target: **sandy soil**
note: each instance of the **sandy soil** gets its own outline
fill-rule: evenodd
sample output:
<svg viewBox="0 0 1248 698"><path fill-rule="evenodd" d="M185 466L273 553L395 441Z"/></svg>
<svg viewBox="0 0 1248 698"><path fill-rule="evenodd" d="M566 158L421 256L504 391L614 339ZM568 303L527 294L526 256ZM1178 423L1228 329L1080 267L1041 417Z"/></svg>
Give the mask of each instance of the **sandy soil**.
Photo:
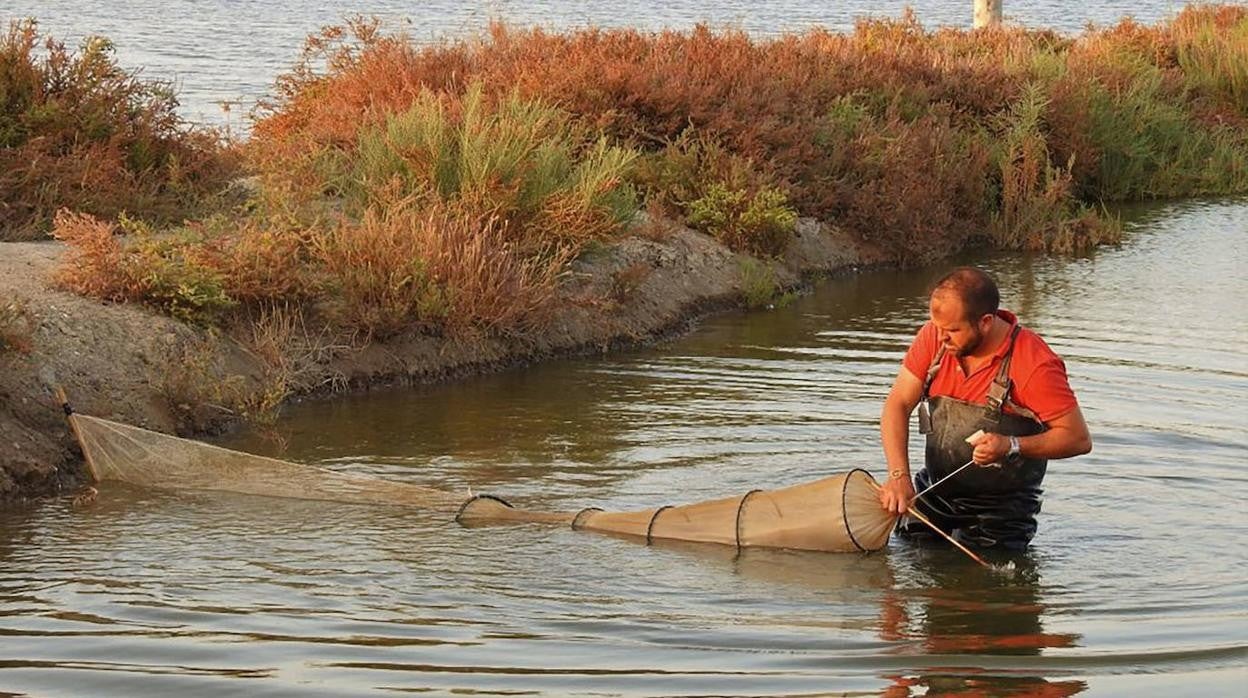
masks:
<svg viewBox="0 0 1248 698"><path fill-rule="evenodd" d="M188 356L211 356L198 380L259 384L265 372L261 361L228 338L200 330L137 305L107 304L54 289L50 279L65 249L59 242L0 243L0 300L16 299L28 314L28 351L0 351L0 501L8 504L71 492L85 483L83 462L51 390L63 386L76 410L186 437L231 428L240 419L221 408L187 398L180 386L187 381ZM679 228L660 241L634 237L589 252L576 261L561 291L564 298L549 331L539 338L455 342L428 336L404 336L358 349L323 352L300 371L304 394L461 378L558 357L606 352L648 343L683 332L706 314L741 306L742 259L709 237ZM857 242L844 233L811 220L801 220L793 242L773 267L778 283L796 288L816 277L891 262L890 256ZM630 282L622 291L617 279L624 269Z"/></svg>

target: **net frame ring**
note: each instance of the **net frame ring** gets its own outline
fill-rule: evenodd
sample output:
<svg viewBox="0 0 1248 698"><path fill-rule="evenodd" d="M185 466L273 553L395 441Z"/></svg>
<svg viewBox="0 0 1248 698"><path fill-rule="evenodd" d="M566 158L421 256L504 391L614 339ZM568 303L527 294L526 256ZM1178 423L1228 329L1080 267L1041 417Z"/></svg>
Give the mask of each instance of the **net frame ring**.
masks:
<svg viewBox="0 0 1248 698"><path fill-rule="evenodd" d="M851 480L858 474L866 478L864 482L869 487L878 490L879 486L870 472L861 468L854 468L846 472L841 485L841 509L842 521L846 533L849 539L859 551L869 554L884 549L887 545L891 535L891 530L896 524L897 517L893 517L894 521L890 529L889 535L884 536L881 545L875 548L870 548L863 545L854 534L854 528L849 519L849 512L847 504Z"/></svg>
<svg viewBox="0 0 1248 698"><path fill-rule="evenodd" d="M514 509L514 506L502 498L491 494L477 494L470 497L461 504L453 520L458 524L464 525L462 518L470 506L479 500L487 500L496 502L504 506L509 509Z"/></svg>
<svg viewBox="0 0 1248 698"><path fill-rule="evenodd" d="M585 524L583 518L587 518L592 514L604 511L601 507L586 507L577 512L573 518L570 525L572 530L577 531L581 530Z"/></svg>
<svg viewBox="0 0 1248 698"><path fill-rule="evenodd" d="M747 492L743 495L738 503L735 519L734 532L735 544L738 555L745 546L742 541L742 532L743 516L747 502L755 495L765 490L760 489L754 489Z"/></svg>
<svg viewBox="0 0 1248 698"><path fill-rule="evenodd" d="M653 530L659 516L666 511L674 507L671 505L662 505L653 512L648 523L645 537L646 545L651 545L653 541Z"/></svg>

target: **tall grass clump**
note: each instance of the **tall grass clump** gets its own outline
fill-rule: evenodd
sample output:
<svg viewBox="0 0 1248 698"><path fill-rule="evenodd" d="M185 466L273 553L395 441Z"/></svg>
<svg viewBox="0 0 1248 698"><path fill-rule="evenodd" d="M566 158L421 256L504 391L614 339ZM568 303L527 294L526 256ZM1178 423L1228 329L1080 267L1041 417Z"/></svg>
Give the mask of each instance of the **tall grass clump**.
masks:
<svg viewBox="0 0 1248 698"><path fill-rule="evenodd" d="M635 156L633 152L589 135L560 110L539 101L523 99L513 93L491 104L479 85L471 85L463 96L422 92L409 107L357 132L353 146L326 149L316 169L348 211L358 215L396 196L412 197L419 206L448 205L463 209L466 213L497 217L502 231L519 242L541 245L580 242L608 237L637 212L637 203L626 177Z"/></svg>
<svg viewBox="0 0 1248 698"><path fill-rule="evenodd" d="M998 147L995 157L1001 184L999 209L993 214L991 232L994 240L1000 247L1066 251L1083 249L1098 241L1116 239L1118 232L1115 221L1098 219L1093 210L1072 197L1073 178L1068 167L1052 162L1043 133L1043 115L1047 102L1038 84L1028 86L1018 102L1000 119Z"/></svg>
<svg viewBox="0 0 1248 698"><path fill-rule="evenodd" d="M1244 37L1248 35L1248 7L1195 5L1184 9L1173 21L1150 28L1126 20L1106 30L1086 34L1061 56L1061 63L1045 71L1044 82L1050 101L1046 115L1053 154L1061 162L1069 161L1077 195L1088 201L1123 201L1149 198L1243 193L1248 190L1248 125L1243 88Z"/></svg>
<svg viewBox="0 0 1248 698"><path fill-rule="evenodd" d="M176 113L177 99L169 83L142 79L115 63L112 43L101 37L90 37L74 52L52 38L41 36L33 20L11 21L6 32L0 35L0 240L33 239L47 234L57 209L67 208L111 219L124 210L136 217L161 223L175 222L196 213L204 199L220 190L236 170L234 161L214 134L187 126Z"/></svg>
<svg viewBox="0 0 1248 698"><path fill-rule="evenodd" d="M1200 92L1215 96L1216 100L1243 117L1248 118L1248 8L1241 5L1224 5L1220 6L1197 6L1186 9L1169 27L1168 38L1173 44L1173 58L1183 73L1187 85Z"/></svg>

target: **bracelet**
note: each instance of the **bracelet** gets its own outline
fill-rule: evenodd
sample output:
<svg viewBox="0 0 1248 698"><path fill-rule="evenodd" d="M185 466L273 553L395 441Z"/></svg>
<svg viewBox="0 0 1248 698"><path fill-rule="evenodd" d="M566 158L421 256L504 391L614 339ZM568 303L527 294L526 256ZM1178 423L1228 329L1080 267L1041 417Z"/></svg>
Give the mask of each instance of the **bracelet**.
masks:
<svg viewBox="0 0 1248 698"><path fill-rule="evenodd" d="M905 471L900 469L890 470L889 475L890 479L902 479L906 477Z"/></svg>

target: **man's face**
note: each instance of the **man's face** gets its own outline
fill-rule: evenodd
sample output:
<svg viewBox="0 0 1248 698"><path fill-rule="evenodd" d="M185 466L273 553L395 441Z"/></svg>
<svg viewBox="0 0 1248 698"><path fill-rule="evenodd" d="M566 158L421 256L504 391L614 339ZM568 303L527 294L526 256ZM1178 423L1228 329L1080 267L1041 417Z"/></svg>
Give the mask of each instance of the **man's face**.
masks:
<svg viewBox="0 0 1248 698"><path fill-rule="evenodd" d="M953 352L955 356L962 357L973 353L980 345L992 322L992 315L985 315L973 321L967 318L964 305L958 297L951 293L941 293L932 296L929 303L930 316L939 333L939 339L948 352Z"/></svg>

